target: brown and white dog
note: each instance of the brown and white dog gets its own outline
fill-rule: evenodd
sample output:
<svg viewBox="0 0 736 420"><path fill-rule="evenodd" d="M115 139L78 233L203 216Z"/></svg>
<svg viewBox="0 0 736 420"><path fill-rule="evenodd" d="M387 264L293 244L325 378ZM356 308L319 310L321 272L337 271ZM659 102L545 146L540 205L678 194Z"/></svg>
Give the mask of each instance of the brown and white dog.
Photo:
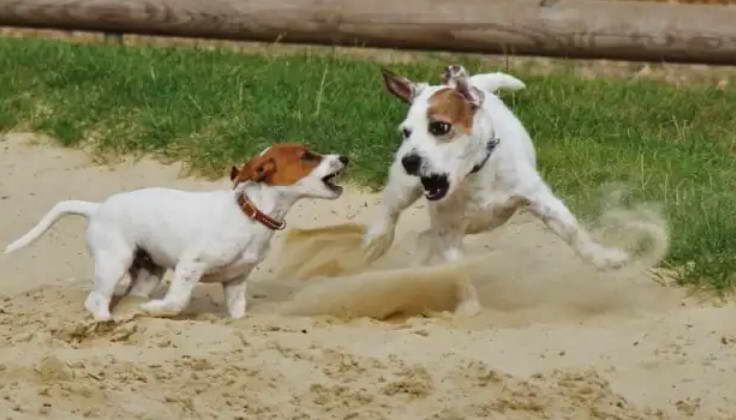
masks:
<svg viewBox="0 0 736 420"><path fill-rule="evenodd" d="M132 278L128 294L146 297L156 288L166 269L174 269L174 277L165 297L144 303L141 308L153 315L176 315L186 307L198 281L223 283L229 316L241 318L246 312L246 279L251 270L266 256L274 231L284 227L283 219L294 203L301 198L337 199L343 189L333 183L333 178L341 174L348 163L348 158L336 154L320 155L299 144L278 144L270 147L238 169L232 167L233 190L206 192L189 192L160 188L148 188L113 195L101 203L81 201L63 201L56 204L31 231L7 247L6 253L22 248L39 237L64 214L77 214L89 218L86 236L88 246L94 260L94 287L84 304L96 320L110 320L110 302L116 285L129 272Z"/></svg>
<svg viewBox="0 0 736 420"><path fill-rule="evenodd" d="M400 213L424 194L427 200L432 226L421 235L431 243L430 252L424 257L427 261L436 253L443 261L453 261L462 257L462 242L465 234L489 230L502 225L522 206L538 217L583 258L600 268L618 268L630 258L624 250L605 247L593 241L561 200L555 196L537 171L535 152L531 139L521 123L494 92L501 88L518 89L525 87L521 81L502 73L477 74L470 77L462 66L448 66L444 72L442 84L433 86L426 83L416 83L386 70L383 74L386 89L410 106L406 117L399 127L403 140L391 166L388 182L383 191L383 206L377 218L369 227L363 240L368 261L379 258L391 245ZM465 312L477 311L477 305L468 302Z"/></svg>

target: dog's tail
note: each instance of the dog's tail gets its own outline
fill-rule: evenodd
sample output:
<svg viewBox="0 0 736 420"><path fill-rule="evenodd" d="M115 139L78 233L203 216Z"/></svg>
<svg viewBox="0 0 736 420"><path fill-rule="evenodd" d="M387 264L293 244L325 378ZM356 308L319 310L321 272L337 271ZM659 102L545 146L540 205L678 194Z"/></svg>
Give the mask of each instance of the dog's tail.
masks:
<svg viewBox="0 0 736 420"><path fill-rule="evenodd" d="M84 216L88 218L95 213L99 206L99 203L83 201L61 201L54 206L41 220L36 226L20 238L6 247L4 253L7 254L24 247L30 244L42 235L62 216L66 214L74 214Z"/></svg>
<svg viewBox="0 0 736 420"><path fill-rule="evenodd" d="M526 86L522 81L510 75L499 72L494 73L489 73L477 74L470 77L471 84L485 91L488 91L494 93L501 89L516 90L524 89Z"/></svg>

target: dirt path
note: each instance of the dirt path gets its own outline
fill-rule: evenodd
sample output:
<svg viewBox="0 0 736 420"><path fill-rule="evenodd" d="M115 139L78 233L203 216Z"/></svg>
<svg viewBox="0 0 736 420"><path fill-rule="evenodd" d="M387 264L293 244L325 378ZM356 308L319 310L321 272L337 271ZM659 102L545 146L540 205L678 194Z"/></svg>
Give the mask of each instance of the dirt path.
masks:
<svg viewBox="0 0 736 420"><path fill-rule="evenodd" d="M498 231L469 239L470 252L487 257L481 292L484 311L470 320L439 313L386 322L365 318L344 319L328 316L286 316L277 314L294 291L294 283L273 280L273 272L286 257L276 251L255 274L249 289L250 315L238 322L224 319L220 288L210 285L200 286L188 314L176 320L133 317L137 302L125 299L116 308L118 324L93 324L81 306L89 286L90 262L83 245L83 221L71 217L62 221L34 246L0 259L0 331L0 411L10 418L37 418L41 413L51 418L291 418L386 419L698 418L736 419L736 306L717 307L683 299L681 291L663 288L638 270L602 275L584 265L537 222L521 214ZM33 225L56 200L71 198L96 200L118 191L153 185L196 189L227 188L227 181L211 182L178 178L179 168L146 160L124 163L111 169L92 165L84 153L47 146L30 146L22 134L0 142L0 248ZM307 227L368 220L378 197L352 189L335 202L303 202L288 216L291 226ZM410 237L427 222L422 208L414 208L402 220L400 237Z"/></svg>

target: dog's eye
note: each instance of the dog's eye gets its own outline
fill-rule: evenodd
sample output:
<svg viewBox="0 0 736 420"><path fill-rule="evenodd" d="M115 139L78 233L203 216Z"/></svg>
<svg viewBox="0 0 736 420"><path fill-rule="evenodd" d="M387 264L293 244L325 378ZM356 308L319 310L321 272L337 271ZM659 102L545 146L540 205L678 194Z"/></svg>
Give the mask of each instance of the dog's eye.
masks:
<svg viewBox="0 0 736 420"><path fill-rule="evenodd" d="M407 128L403 128L402 130L402 134L404 138L406 138L410 137L412 132L411 130Z"/></svg>
<svg viewBox="0 0 736 420"><path fill-rule="evenodd" d="M302 155L301 159L304 160L313 160L317 159L317 156L315 154L308 151L305 151Z"/></svg>
<svg viewBox="0 0 736 420"><path fill-rule="evenodd" d="M447 134L451 128L451 124L444 122L437 121L429 123L429 132L435 136L439 136Z"/></svg>

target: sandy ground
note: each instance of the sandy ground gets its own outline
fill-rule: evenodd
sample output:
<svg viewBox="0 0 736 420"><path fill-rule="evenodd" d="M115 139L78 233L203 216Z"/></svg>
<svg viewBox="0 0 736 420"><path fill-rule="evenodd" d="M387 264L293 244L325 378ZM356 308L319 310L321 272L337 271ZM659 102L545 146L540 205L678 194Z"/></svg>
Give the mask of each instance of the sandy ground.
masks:
<svg viewBox="0 0 736 420"><path fill-rule="evenodd" d="M298 298L299 281L275 277L290 259L277 248L249 282L249 316L236 322L225 318L221 290L215 285L200 285L188 313L174 320L134 316L137 302L126 298L114 309L118 322L94 324L81 305L90 285L91 266L83 241L84 220L72 217L63 220L31 248L0 257L0 410L7 418L91 418L406 419L533 419L736 418L736 307L732 304L714 305L687 298L681 290L660 286L640 267L609 274L597 273L581 262L538 222L522 214L495 232L468 238L468 250L481 263L463 268L478 284L484 308L480 315L466 319L438 309L382 321L367 316L293 315L330 307L329 302L353 303L369 313L407 298L414 304L424 297L420 290L403 291L380 278L381 292L371 286L371 277L326 279L317 290L318 302ZM145 160L108 167L97 166L82 152L28 143L30 136L12 135L0 141L0 248L30 228L57 200L73 198L98 200L114 192L152 185L201 190L228 187L227 181L211 182L179 177L181 168ZM368 220L379 198L352 188L339 201L301 202L287 217L291 226L305 228ZM401 220L398 245L385 264L401 262L413 250L410 238L427 223L421 202ZM441 293L442 279L423 288L426 294ZM413 276L393 274L397 286ZM415 271L441 273L448 268L425 268Z"/></svg>

